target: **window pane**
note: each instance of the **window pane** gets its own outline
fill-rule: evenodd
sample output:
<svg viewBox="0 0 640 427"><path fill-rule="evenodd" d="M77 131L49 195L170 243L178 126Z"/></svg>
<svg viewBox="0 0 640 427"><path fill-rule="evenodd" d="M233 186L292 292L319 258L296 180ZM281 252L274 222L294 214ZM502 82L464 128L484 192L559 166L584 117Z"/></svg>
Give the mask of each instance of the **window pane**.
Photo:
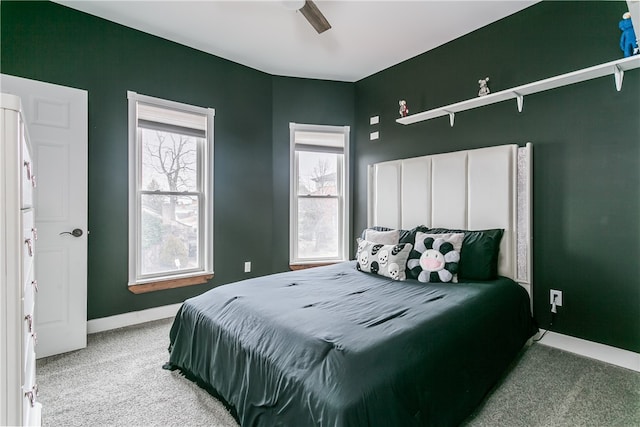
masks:
<svg viewBox="0 0 640 427"><path fill-rule="evenodd" d="M197 149L199 138L181 134L143 128L140 128L141 135L142 165L142 190L179 191L197 191Z"/></svg>
<svg viewBox="0 0 640 427"><path fill-rule="evenodd" d="M303 195L336 195L340 193L337 173L338 167L338 161L342 161L343 154L298 151L298 194Z"/></svg>
<svg viewBox="0 0 640 427"><path fill-rule="evenodd" d="M145 275L163 272L199 268L198 239L199 207L198 198L191 196L179 196L157 195L142 195L141 236L141 274Z"/></svg>
<svg viewBox="0 0 640 427"><path fill-rule="evenodd" d="M325 199L307 198L298 198L298 257L302 259L313 258L339 257L340 253L339 254L338 199L332 198Z"/></svg>

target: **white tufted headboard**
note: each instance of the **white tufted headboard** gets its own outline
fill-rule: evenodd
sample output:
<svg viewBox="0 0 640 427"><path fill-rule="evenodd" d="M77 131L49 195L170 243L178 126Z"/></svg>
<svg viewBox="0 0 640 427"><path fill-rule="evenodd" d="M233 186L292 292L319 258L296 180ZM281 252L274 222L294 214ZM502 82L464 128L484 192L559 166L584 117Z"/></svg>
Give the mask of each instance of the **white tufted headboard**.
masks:
<svg viewBox="0 0 640 427"><path fill-rule="evenodd" d="M368 226L383 226L393 228L410 229L418 225L456 229L478 230L496 228L505 229L501 243L498 269L499 274L514 279L531 292L531 178L532 146L529 142L523 149L514 144L440 154L385 162L370 165L368 169Z"/></svg>

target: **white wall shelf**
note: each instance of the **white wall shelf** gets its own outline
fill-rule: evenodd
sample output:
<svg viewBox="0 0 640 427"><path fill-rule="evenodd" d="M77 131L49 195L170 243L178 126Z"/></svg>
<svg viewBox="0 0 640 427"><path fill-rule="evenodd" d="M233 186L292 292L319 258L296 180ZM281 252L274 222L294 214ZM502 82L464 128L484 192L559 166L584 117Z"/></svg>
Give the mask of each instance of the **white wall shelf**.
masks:
<svg viewBox="0 0 640 427"><path fill-rule="evenodd" d="M523 85L471 99L448 105L396 119L399 124L407 125L444 116L449 116L451 126L453 126L456 113L516 98L518 111L523 109L524 96L608 75L614 75L616 90L621 91L624 72L633 69L640 68L640 55L633 56L609 62L572 72Z"/></svg>

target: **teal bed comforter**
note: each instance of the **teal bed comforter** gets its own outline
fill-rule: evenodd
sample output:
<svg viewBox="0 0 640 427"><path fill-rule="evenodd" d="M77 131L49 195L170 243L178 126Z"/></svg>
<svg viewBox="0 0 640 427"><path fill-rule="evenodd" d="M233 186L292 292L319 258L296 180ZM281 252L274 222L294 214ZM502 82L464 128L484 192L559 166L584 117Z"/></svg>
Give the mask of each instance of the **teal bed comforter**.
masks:
<svg viewBox="0 0 640 427"><path fill-rule="evenodd" d="M535 331L527 292L512 280L500 277L495 281L449 284L427 284L412 280L401 282L357 271L353 261L335 265L256 278L218 287L184 302L171 327L169 368L180 370L216 393L233 407L241 426L456 426L468 416L500 377Z"/></svg>

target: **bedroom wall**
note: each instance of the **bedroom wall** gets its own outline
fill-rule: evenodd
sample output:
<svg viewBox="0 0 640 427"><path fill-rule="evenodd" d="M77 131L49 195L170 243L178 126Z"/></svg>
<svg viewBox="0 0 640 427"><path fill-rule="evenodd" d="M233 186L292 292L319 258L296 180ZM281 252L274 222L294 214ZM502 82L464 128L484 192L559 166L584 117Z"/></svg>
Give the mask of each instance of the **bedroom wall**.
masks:
<svg viewBox="0 0 640 427"><path fill-rule="evenodd" d="M546 328L550 319L549 288L563 290L564 304L550 330L640 353L640 223L638 215L640 204L640 70L626 73L622 92L616 92L613 77L606 77L525 97L523 113L518 113L514 100L456 114L454 128L446 117L407 126L397 124L398 100L406 98L411 114L477 96L479 79L489 76L491 91L497 91L620 58L618 23L627 7L625 2L542 2L427 53L371 76L356 83L356 141L354 236L366 225L366 165L379 161L503 144L532 142L534 146L534 294L535 316L541 327ZM372 130L380 130L380 140L372 142L367 138ZM369 127L369 116L380 115L380 125Z"/></svg>
<svg viewBox="0 0 640 427"><path fill-rule="evenodd" d="M290 142L289 123L311 124L341 126L351 126L352 131L350 137L352 143L354 139L353 131L355 104L355 87L353 83L337 82L273 76L273 179L274 203L273 226L273 272L286 271L289 267L289 158ZM352 166L355 158L351 156Z"/></svg>

